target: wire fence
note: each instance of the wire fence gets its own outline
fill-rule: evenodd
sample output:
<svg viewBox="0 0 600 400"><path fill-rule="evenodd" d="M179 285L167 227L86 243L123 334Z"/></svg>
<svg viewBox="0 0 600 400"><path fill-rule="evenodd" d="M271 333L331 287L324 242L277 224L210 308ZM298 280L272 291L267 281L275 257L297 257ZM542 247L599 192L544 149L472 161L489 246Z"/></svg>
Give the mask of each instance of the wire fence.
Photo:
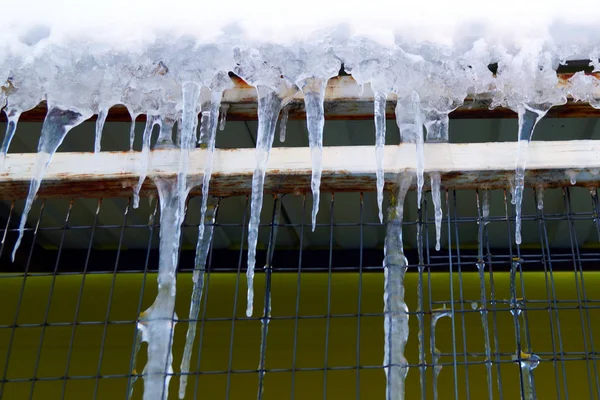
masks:
<svg viewBox="0 0 600 400"><path fill-rule="evenodd" d="M514 245L514 212L508 191L443 191L443 249L434 251L435 226L430 195L406 214L403 228L409 267L405 282L411 332L405 351L409 366L405 398L506 399L521 398L600 398L596 344L600 346L600 296L595 288L600 283L599 204L595 191L568 187L545 191L545 208L537 209L538 197L533 189L526 192L523 220L524 246ZM324 196L315 233L310 228L310 195L276 195L266 201L261 222L257 264L265 266L256 278L255 316L245 317L245 291L246 239L250 205L247 197L221 198L207 268L199 320L186 320L193 283L195 236L198 230L199 198L189 199L184 226L178 275L173 372L168 398L176 398L186 329L191 322L198 326L186 398L226 399L253 398L385 398L385 378L383 362L383 242L386 224L377 221L375 197L370 193L336 193ZM76 199L38 200L14 263L10 259L22 202L3 203L0 213L0 305L0 398L92 398L127 397L132 376L142 377L146 346L133 366L136 325L139 316L154 300L158 259L159 210L156 199L133 209L129 199ZM143 379L138 379L133 388L133 398L142 398ZM490 197L490 214L485 216L482 205L484 197Z"/></svg>

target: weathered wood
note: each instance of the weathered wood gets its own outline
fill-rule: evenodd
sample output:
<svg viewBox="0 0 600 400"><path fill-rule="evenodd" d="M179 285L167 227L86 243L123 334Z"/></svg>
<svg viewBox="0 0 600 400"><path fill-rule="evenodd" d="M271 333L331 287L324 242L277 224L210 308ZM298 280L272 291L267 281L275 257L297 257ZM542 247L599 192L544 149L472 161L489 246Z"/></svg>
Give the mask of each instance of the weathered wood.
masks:
<svg viewBox="0 0 600 400"><path fill-rule="evenodd" d="M57 153L47 171L39 195L46 197L70 196L87 197L129 196L137 180L141 157L140 152L102 152L97 154L89 153ZM438 171L442 173L442 185L447 188L488 188L507 187L514 174L516 147L515 142L461 144L431 143L425 144L425 172ZM600 141L579 141L532 142L529 149L526 184L530 186L549 186L568 185L570 180L567 170L578 172L577 185L590 186L600 183ZM323 155L323 171L321 187L322 191L375 191L375 148L370 146L325 147ZM310 192L311 165L309 148L273 148L270 158L265 185L266 192L290 193ZM255 161L254 149L216 150L211 188L212 194L221 196L249 193ZM0 177L0 199L17 199L26 197L36 157L34 153L8 155L4 170ZM385 175L388 188L397 181L398 173L415 172L416 160L415 146L411 144L385 147ZM176 176L179 164L179 150L154 150L150 154L148 176L141 195L155 191L151 178ZM190 153L189 175L192 184L201 183L206 150L196 149Z"/></svg>
<svg viewBox="0 0 600 400"><path fill-rule="evenodd" d="M350 75L332 77L328 82L325 95L325 118L332 120L373 120L373 100L374 94L369 85L365 85L362 92L356 82ZM235 75L232 79L235 87L224 92L223 103L229 105L227 120L232 121L257 120L257 91ZM491 101L484 95L478 95L476 99L468 98L463 106L449 114L451 119L496 118L515 118L516 114L507 108L499 107L490 110ZM595 109L588 104L571 100L565 105L552 108L545 118L587 117L600 116L600 110ZM289 113L289 119L305 119L303 95L299 91L292 101ZM124 105L117 105L112 107L106 121L130 122L130 115ZM22 115L19 121L43 121L47 110L45 102ZM396 99L394 94L389 95L386 110L386 118L391 119L395 118L394 110ZM562 85L573 73L559 73L559 79ZM0 112L0 121L5 121L5 115ZM142 122L146 116L142 115L137 118Z"/></svg>

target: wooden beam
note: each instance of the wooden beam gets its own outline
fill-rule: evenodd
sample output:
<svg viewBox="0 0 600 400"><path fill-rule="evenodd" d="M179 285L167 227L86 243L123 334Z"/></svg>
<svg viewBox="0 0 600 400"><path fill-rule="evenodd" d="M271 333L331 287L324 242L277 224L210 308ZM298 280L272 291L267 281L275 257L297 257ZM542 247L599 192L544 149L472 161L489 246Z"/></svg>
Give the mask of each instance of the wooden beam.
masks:
<svg viewBox="0 0 600 400"><path fill-rule="evenodd" d="M332 78L328 81L325 96L325 118L332 120L373 120L373 104L374 94L368 83L362 92L352 76L345 75ZM229 105L227 120L232 121L257 120L257 96L255 88L250 86L241 79L233 75L234 88L224 92L223 103ZM515 118L516 114L509 109L500 107L490 110L491 99L483 93L474 98L468 97L465 104L449 114L451 119L495 118ZM569 100L566 105L552 108L545 118L585 117L600 116L600 110L595 109L588 104ZM298 92L291 102L289 112L289 119L305 119L304 102L302 92ZM35 108L21 115L20 121L39 122L44 120L47 110L45 101ZM112 106L106 121L130 122L130 116L126 108L121 105ZM397 99L394 94L389 94L386 110L386 118L391 119L395 118L394 108ZM559 83L564 84L573 73L559 73ZM0 113L0 122L5 121L5 115ZM145 120L145 116L141 115L139 121Z"/></svg>
<svg viewBox="0 0 600 400"><path fill-rule="evenodd" d="M141 159L141 152L102 152L97 154L89 153L57 153L47 171L39 195L46 197L70 196L90 197L128 196L137 181ZM476 143L464 144L428 143L424 146L425 172L438 171L442 173L442 185L447 188L490 188L507 187L514 174L517 143L512 142L496 143ZM586 186L597 185L600 181L600 141L574 141L532 142L529 148L526 183L530 186L551 186L568 185L570 180L567 171L576 171L577 185ZM326 191L375 191L375 150L374 146L354 146L350 147L324 147L321 190ZM309 148L274 148L271 153L265 185L265 192L291 193L310 192L311 164ZM255 149L216 150L214 161L214 170L210 188L212 194L225 196L250 192L255 160ZM36 158L36 153L8 154L4 170L0 177L0 199L17 199L26 197ZM395 185L399 173L415 173L416 153L413 143L385 147L385 176L388 189ZM175 177L179 164L179 150L155 150L150 152L148 176L141 195L148 195L155 190L151 177ZM197 149L190 153L189 176L193 185L200 184L207 150Z"/></svg>

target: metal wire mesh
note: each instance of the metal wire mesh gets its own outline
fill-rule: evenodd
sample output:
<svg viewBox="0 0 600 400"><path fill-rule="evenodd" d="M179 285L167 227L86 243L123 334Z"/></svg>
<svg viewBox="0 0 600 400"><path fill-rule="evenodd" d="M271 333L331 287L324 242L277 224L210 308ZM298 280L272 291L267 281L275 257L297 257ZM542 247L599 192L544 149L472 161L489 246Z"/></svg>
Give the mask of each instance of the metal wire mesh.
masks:
<svg viewBox="0 0 600 400"><path fill-rule="evenodd" d="M405 282L411 332L405 353L411 368L407 377L407 398L434 398L436 389L440 398L480 398L509 399L527 396L529 373L521 366L535 355L541 360L531 374L533 395L542 398L595 398L600 397L596 345L599 341L600 299L594 286L600 282L598 240L600 236L598 195L578 187L547 190L545 210L538 210L535 192L527 192L523 218L524 246L513 244L514 217L509 192L491 191L491 214L485 218L481 208L483 191L445 191L442 251L433 251L435 226L430 198L426 196L422 207L405 214L404 231L409 269ZM178 274L173 376L169 396L176 399L185 332L189 323L198 323L187 397L202 398L385 398L385 381L383 361L383 239L386 227L376 219L374 195L358 193L338 193L324 196L316 232L310 232L310 196L276 196L266 201L261 222L257 265L266 265L256 280L255 317L245 317L245 279L248 197L222 198L207 266L206 284L198 321L187 320L198 218L199 199L189 199ZM136 320L155 297L159 222L159 210L155 200L134 210L127 199L38 200L14 263L10 259L21 202L6 203L0 210L0 286L0 398L105 398L127 395L132 375L140 376L145 360L145 346L133 366ZM141 378L134 386L134 398L142 398Z"/></svg>

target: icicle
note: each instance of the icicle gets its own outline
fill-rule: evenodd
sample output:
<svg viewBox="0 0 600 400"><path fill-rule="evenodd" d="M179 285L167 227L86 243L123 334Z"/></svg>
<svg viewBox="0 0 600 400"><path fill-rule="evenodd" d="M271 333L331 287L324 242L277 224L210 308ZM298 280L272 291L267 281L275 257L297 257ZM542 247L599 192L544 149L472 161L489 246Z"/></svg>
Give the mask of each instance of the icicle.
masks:
<svg viewBox="0 0 600 400"><path fill-rule="evenodd" d="M138 373L136 368L137 362L137 356L141 347L143 333L142 333L145 328L139 321L136 325L136 329L134 341L133 357L131 365L132 365L131 375L129 379L128 388L128 399L131 399L134 390L135 384L138 378Z"/></svg>
<svg viewBox="0 0 600 400"><path fill-rule="evenodd" d="M304 94L309 142L311 157L312 170L311 187L313 197L312 218L312 231L316 226L316 219L319 207L320 195L320 185L322 169L322 156L324 120L324 97L327 80L319 78L310 78L305 80L301 88Z"/></svg>
<svg viewBox="0 0 600 400"><path fill-rule="evenodd" d="M178 189L178 179L154 179L158 191L161 211L160 216L160 237L158 283L158 293L152 305L139 316L138 329L141 333L143 341L148 344L147 353L147 362L143 372L144 386L143 400L166 400L171 376L173 372L172 363L172 347L175 325L177 318L175 311L176 285L176 272L179 256L179 249L182 223L185 215L184 205L187 192L181 193Z"/></svg>
<svg viewBox="0 0 600 400"><path fill-rule="evenodd" d="M101 142L102 134L104 126L108 113L108 109L99 109L96 122L95 141L94 153L99 153L101 150Z"/></svg>
<svg viewBox="0 0 600 400"><path fill-rule="evenodd" d="M436 110L431 110L426 113L424 123L427 133L427 142L448 142L449 134L449 118L448 113L443 113Z"/></svg>
<svg viewBox="0 0 600 400"><path fill-rule="evenodd" d="M570 179L570 183L571 185L575 185L577 181L578 171L574 170L566 170L566 174Z"/></svg>
<svg viewBox="0 0 600 400"><path fill-rule="evenodd" d="M196 328L204 286L205 272L205 268L210 245L213 235L215 219L218 207L218 198L212 196L207 207L205 204L204 218L200 222L201 226L207 225L203 235L197 244L196 251L195 264L193 274L193 280L194 284L191 298L189 316L188 328L186 338L185 346L180 368L181 372L179 392L179 398L184 400L186 391L190 361L196 333Z"/></svg>
<svg viewBox="0 0 600 400"><path fill-rule="evenodd" d="M7 118L7 122L6 131L0 150L0 172L2 172L4 165L6 156L11 142L15 134L19 118L22 112L15 109L6 107L4 110Z"/></svg>
<svg viewBox="0 0 600 400"><path fill-rule="evenodd" d="M198 144L204 144L208 143L212 121L211 118L211 104L210 99L207 99L206 89L204 87L201 95L201 99L200 126L200 130ZM217 111L218 114L218 108Z"/></svg>
<svg viewBox="0 0 600 400"><path fill-rule="evenodd" d="M285 143L286 135L287 125L289 114L289 106L284 106L281 113L279 136L279 139L281 143Z"/></svg>
<svg viewBox="0 0 600 400"><path fill-rule="evenodd" d="M396 118L398 126L400 130L401 140L403 142L415 143L417 156L417 204L420 209L423 184L424 184L424 164L423 141L423 119L419 95L414 90L410 99L398 99L396 107Z"/></svg>
<svg viewBox="0 0 600 400"><path fill-rule="evenodd" d="M220 109L219 120L219 130L222 131L225 129L226 124L227 112L229 108L229 104L223 104Z"/></svg>
<svg viewBox="0 0 600 400"><path fill-rule="evenodd" d="M185 348L181 366L182 375L179 392L180 398L184 398L187 384L187 374L195 335L197 318L204 285L204 269L209 246L213 232L213 227L216 210L216 205L213 200L209 206L209 188L212 172L219 108L223 90L231 85L230 80L218 75L213 82L216 87L211 92L211 99L209 111L205 118L205 123L207 127L207 145L202 187L201 212L196 252L194 275L194 287L191 301L189 322ZM184 126L184 135L185 141L194 144L196 126L190 127ZM186 122L195 121L194 115L187 115ZM209 223L209 231L205 236L205 223ZM191 111L197 107L187 107Z"/></svg>
<svg viewBox="0 0 600 400"><path fill-rule="evenodd" d="M264 377L266 373L265 369L266 365L266 351L268 331L268 327L271 317L272 306L271 287L272 260L277 236L281 210L281 200L279 195L275 196L274 210L271 229L271 235L267 252L267 257L266 264L264 268L265 272L265 286L264 309L263 315L261 319L261 337L259 363L258 366L259 376L258 399L261 399L264 391Z"/></svg>
<svg viewBox="0 0 600 400"><path fill-rule="evenodd" d="M384 350L384 366L387 380L386 395L386 400L404 400L404 385L405 379L408 372L408 364L404 354L404 350L409 334L409 319L408 308L404 300L405 291L403 282L408 263L403 251L402 228L405 196L412 182L413 174L404 174L399 177L399 186L397 194L392 200L388 209L388 217L384 250L384 337L385 341Z"/></svg>
<svg viewBox="0 0 600 400"><path fill-rule="evenodd" d="M535 394L535 385L532 371L537 367L540 361L540 357L535 354L528 352L529 348L528 335L525 324L525 315L522 311L523 307L523 300L516 297L516 275L518 267L521 265L519 260L516 259L512 262L510 274L510 293L511 295L510 306L514 321L517 340L517 352L513 359L519 363L521 369L522 387L522 400L533 400L537 398Z"/></svg>
<svg viewBox="0 0 600 400"><path fill-rule="evenodd" d="M139 193L144 182L146 178L149 165L149 156L152 132L153 128L155 124L160 124L160 120L158 115L147 115L145 127L143 135L143 142L140 166L140 174L139 179L137 184L134 188L133 205L134 208L138 208L139 204Z"/></svg>
<svg viewBox="0 0 600 400"><path fill-rule="evenodd" d="M485 363L486 367L488 392L489 398L493 398L492 394L493 386L492 382L493 376L492 372L490 338L489 332L486 289L485 276L485 265L483 255L483 240L484 230L489 214L489 193L488 189L483 191L481 210L481 217L478 228L478 257L476 266L477 266L480 282L480 289L481 305L480 313L484 336L485 350ZM480 203L478 195L477 199L478 209ZM475 303L474 311L477 308L477 304Z"/></svg>
<svg viewBox="0 0 600 400"><path fill-rule="evenodd" d="M544 189L542 186L538 186L536 189L537 206L538 210L542 211L544 207Z"/></svg>
<svg viewBox="0 0 600 400"><path fill-rule="evenodd" d="M444 317L452 318L452 312L448 309L444 306L445 307L436 310L432 310L431 333L430 341L433 369L433 396L434 400L438 400L438 394L437 383L439 375L442 369L442 365L439 364L440 355L440 351L436 348L435 341L435 333L436 327L438 320Z"/></svg>
<svg viewBox="0 0 600 400"><path fill-rule="evenodd" d="M253 284L256 250L260 217L263 199L263 188L266 170L280 109L289 102L296 92L296 88L292 89L282 79L280 89L276 91L272 87L257 85L258 99L258 126L256 150L256 164L252 181L251 212L248 231L248 250L247 279L248 291L246 316L252 317L254 295Z"/></svg>
<svg viewBox="0 0 600 400"><path fill-rule="evenodd" d="M57 107L50 107L43 123L41 135L38 145L38 151L28 194L21 218L19 229L19 235L14 247L12 258L14 262L16 252L20 245L23 236L28 214L31 208L40 186L44 175L52 159L54 154L70 130L84 121L91 116L91 112L82 112L70 110L64 110Z"/></svg>
<svg viewBox="0 0 600 400"><path fill-rule="evenodd" d="M536 124L546 114L547 110L536 109L526 104L522 104L517 108L518 116L518 143L516 161L515 187L513 200L515 205L515 215L516 219L515 226L515 240L517 244L521 244L521 209L524 187L524 180L527 157L527 151L529 143L532 138Z"/></svg>
<svg viewBox="0 0 600 400"><path fill-rule="evenodd" d="M130 134L130 151L133 151L133 149L135 138L135 130L136 120L140 113L133 112L130 108L129 111L131 117Z"/></svg>
<svg viewBox="0 0 600 400"><path fill-rule="evenodd" d="M160 128L159 135L155 147L156 149L167 148L174 148L173 137L173 130L175 122L175 119L171 117L160 117Z"/></svg>
<svg viewBox="0 0 600 400"><path fill-rule="evenodd" d="M383 204L384 176L384 151L386 131L386 108L387 96L383 93L376 91L374 101L374 115L376 134L376 146L375 150L376 154L376 161L377 197L380 222L383 222L383 214L382 210Z"/></svg>
<svg viewBox="0 0 600 400"><path fill-rule="evenodd" d="M442 220L441 195L440 190L441 180L441 176L439 172L430 172L430 177L432 193L432 198L434 206L435 221L436 231L436 245L435 247L436 251L440 251L441 226Z"/></svg>

